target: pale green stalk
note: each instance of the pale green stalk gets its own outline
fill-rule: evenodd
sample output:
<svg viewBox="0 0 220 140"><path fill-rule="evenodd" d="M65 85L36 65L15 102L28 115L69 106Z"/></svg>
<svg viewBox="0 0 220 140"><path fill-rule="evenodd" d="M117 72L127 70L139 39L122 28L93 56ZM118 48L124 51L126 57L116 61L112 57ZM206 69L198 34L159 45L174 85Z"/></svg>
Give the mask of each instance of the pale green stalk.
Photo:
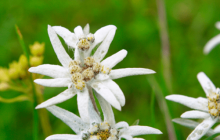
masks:
<svg viewBox="0 0 220 140"><path fill-rule="evenodd" d="M160 86L156 80L154 76L148 76L148 80L152 88L156 90L155 91L156 98L158 102L160 109L163 114L165 121L168 133L169 139L170 140L176 140L176 136L175 131L169 111L167 104L165 100L163 92Z"/></svg>
<svg viewBox="0 0 220 140"><path fill-rule="evenodd" d="M151 103L150 107L151 111L151 115L152 127L155 127L155 111L154 113L155 107L155 92L154 88L152 88L153 90L152 89L151 99ZM155 135L152 135L153 139L154 140L156 140Z"/></svg>
<svg viewBox="0 0 220 140"><path fill-rule="evenodd" d="M34 83L33 82L33 75L34 74L30 73L30 81L32 89L33 94L33 140L38 140L38 129L39 119L40 116L41 123L43 130L45 136L47 136L51 134L51 128L49 122L49 121L46 110L40 110L39 112L39 116L38 118L38 112L35 108L38 104L39 103L43 102L42 92L37 92L37 90ZM19 41L26 56L28 61L28 66L30 67L29 51L28 50L25 45L22 35L18 27L16 26L15 26L17 34L18 35Z"/></svg>
<svg viewBox="0 0 220 140"><path fill-rule="evenodd" d="M163 75L165 80L165 83L171 95L172 93L172 77L171 72L170 55L170 45L168 35L167 23L165 7L164 0L157 0L158 17L159 27L159 28L161 43L162 52L161 50L162 66Z"/></svg>

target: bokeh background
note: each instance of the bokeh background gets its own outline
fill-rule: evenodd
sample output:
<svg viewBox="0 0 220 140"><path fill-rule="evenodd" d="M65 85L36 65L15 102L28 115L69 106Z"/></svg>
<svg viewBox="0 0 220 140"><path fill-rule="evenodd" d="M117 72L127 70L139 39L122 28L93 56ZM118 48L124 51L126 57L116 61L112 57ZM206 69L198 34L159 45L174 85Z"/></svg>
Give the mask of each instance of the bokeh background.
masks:
<svg viewBox="0 0 220 140"><path fill-rule="evenodd" d="M81 0L46 0L30 0L1 0L0 5L0 67L8 67L8 64L14 60L18 60L23 51L19 43L15 30L15 23L20 28L27 46L37 41L45 43L44 64L60 64L52 47L47 32L47 25L59 25L67 28L72 31L78 25L85 26L88 22L92 33L102 27L111 24L117 26L116 34L108 52L107 57L122 49L126 49L128 53L127 57L114 68L139 67L154 69L157 73L152 77L155 78L163 91L163 96L171 94L167 88L163 76L162 71L160 30L158 20L157 2L154 0L115 0L107 1L99 0L95 1ZM172 93L177 94L181 94L193 97L206 96L196 78L197 72L204 71L218 87L220 84L220 75L219 71L220 67L220 46L216 47L209 55L203 55L203 48L209 39L220 33L214 26L216 22L220 20L220 0L165 0L165 4L170 45L170 56L172 87ZM126 99L126 104L122 109L122 111L114 110L116 121L127 121L131 126L135 120L140 119L140 125L151 126L160 129L164 135L153 135L139 136L148 139L169 139L163 111L158 104L163 102L156 97L153 110L151 105L153 93L157 94L155 91L158 86L150 86L149 79L153 75L145 76L133 76L115 80L124 92ZM27 101L8 104L4 103L0 103L0 140L28 140L32 139L32 104ZM73 133L69 127L49 113L53 134L71 134ZM177 103L166 101L168 104L171 118L177 118L185 111L190 109ZM190 129L180 125L174 124L176 134L178 140L185 140L191 131ZM75 97L65 102L58 105L74 113L78 114L76 101ZM45 88L44 98L48 99L61 92L64 88ZM10 98L20 94L12 91L0 92L0 96L6 98ZM63 43L68 53L73 57L73 52ZM39 133L40 139L45 139L40 128ZM152 120L156 120L154 124Z"/></svg>

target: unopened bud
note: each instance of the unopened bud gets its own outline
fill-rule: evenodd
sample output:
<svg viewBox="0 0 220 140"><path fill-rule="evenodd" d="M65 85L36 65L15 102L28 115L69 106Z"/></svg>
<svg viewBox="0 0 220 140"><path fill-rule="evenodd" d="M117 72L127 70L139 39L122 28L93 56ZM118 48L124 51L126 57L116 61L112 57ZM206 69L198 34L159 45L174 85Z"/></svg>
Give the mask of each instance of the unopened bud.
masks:
<svg viewBox="0 0 220 140"><path fill-rule="evenodd" d="M34 44L29 46L30 48L31 54L35 56L41 56L44 52L45 48L45 44L43 43L40 44L39 42L35 42Z"/></svg>

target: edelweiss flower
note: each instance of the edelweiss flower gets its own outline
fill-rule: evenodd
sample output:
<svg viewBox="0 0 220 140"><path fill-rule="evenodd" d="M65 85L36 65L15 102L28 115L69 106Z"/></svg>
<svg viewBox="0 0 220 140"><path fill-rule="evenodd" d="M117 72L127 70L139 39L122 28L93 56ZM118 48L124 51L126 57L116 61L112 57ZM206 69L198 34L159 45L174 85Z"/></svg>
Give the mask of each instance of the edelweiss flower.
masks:
<svg viewBox="0 0 220 140"><path fill-rule="evenodd" d="M119 140L122 138L132 140L133 136L149 134L161 134L163 133L159 130L151 127L145 126L141 126L137 125L133 126L129 126L126 122L120 122L116 124L115 125L114 115L112 111L111 106L100 96L98 97L102 98L101 102L105 104L102 104L102 105L104 116L104 123L101 119L92 106L91 104L89 110L90 121L89 123L85 122L80 118L74 114L68 111L63 109L56 106L47 107L48 110L54 115L60 119L70 127L76 134L77 135L69 134L58 134L52 135L46 138L46 140L99 140ZM134 138L136 140L143 140L140 138Z"/></svg>
<svg viewBox="0 0 220 140"><path fill-rule="evenodd" d="M182 114L181 117L184 118L200 119L204 119L204 121L198 125L188 137L187 140L195 140L199 139L204 135L205 135L208 130L218 121L220 113L220 106L219 93L219 89L215 87L215 86L206 75L202 72L200 72L197 76L198 79L202 87L206 94L207 98L207 99L202 97L196 98L189 97L182 95L172 95L166 96L166 99L183 104L184 105L197 110L188 111Z"/></svg>
<svg viewBox="0 0 220 140"><path fill-rule="evenodd" d="M193 129L194 129L200 124L197 122L192 120L181 118L176 118L172 120L174 122L187 127ZM207 136L211 136L217 133L220 133L220 125L217 126L213 129L209 129L206 133ZM220 138L220 136L216 137L213 139L219 140Z"/></svg>
<svg viewBox="0 0 220 140"><path fill-rule="evenodd" d="M218 34L218 35L214 37L209 41L207 42L204 48L204 53L207 54L217 45L220 43L220 34ZM217 22L215 26L216 26L216 28L220 30L220 22Z"/></svg>
<svg viewBox="0 0 220 140"><path fill-rule="evenodd" d="M98 43L102 42L110 30L115 29L117 28L113 25L109 25L101 28L94 33L95 34L90 33L90 28L88 23L84 28L83 30L81 26L77 26L74 30L74 33L71 32L67 29L63 27L59 26L53 26L53 28L57 34L61 36L63 38L67 45L71 47L71 48L75 48L77 51L79 48L79 51L83 52L84 57L88 57L90 54L92 50ZM77 53L76 50L75 53Z"/></svg>
<svg viewBox="0 0 220 140"><path fill-rule="evenodd" d="M87 101L89 97L87 93L92 91L92 88L106 100L114 107L119 110L121 110L121 106L124 106L125 102L125 98L123 93L117 84L112 80L132 75L150 74L155 73L153 70L141 68L127 68L121 69L111 70L116 64L123 60L127 53L127 50L122 50L115 54L101 61L104 57L107 52L111 42L113 39L116 29L112 29L110 30L102 43L96 51L93 56L84 58L83 61L78 59L79 54L75 54L75 58L73 61L66 52L58 38L53 28L48 25L48 31L51 42L55 52L62 66L46 64L35 67L30 68L29 71L31 72L49 76L55 79L39 79L35 80L36 83L44 86L53 87L68 87L68 89L56 96L44 102L35 108L42 108L50 106L64 101L71 98L77 94L77 101L80 115L83 119L88 120L88 115L82 115L82 112L88 108L88 103Z"/></svg>

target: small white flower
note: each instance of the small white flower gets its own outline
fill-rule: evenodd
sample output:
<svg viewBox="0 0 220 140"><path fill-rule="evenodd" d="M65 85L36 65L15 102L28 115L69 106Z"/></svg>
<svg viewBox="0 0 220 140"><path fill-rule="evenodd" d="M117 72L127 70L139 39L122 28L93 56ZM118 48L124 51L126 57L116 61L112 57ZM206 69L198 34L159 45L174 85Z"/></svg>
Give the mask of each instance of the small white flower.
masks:
<svg viewBox="0 0 220 140"><path fill-rule="evenodd" d="M111 42L112 42L116 29L116 28L111 29L107 34L104 40L98 48L94 54L95 55L86 58L82 61L78 59L76 52L73 61L66 52L61 43L54 30L51 26L48 26L48 31L51 42L55 52L62 66L46 64L35 67L30 68L29 71L31 72L49 76L55 79L36 79L35 82L41 85L51 87L68 87L68 89L54 97L44 102L36 107L37 109L47 107L55 104L60 103L71 98L77 94L77 101L80 115L85 121L89 121L88 116L83 114L88 107L89 90L90 92L93 89L106 100L114 107L119 110L121 110L121 106L124 106L125 102L125 98L123 93L120 88L112 79L116 79L128 76L135 75L150 74L155 73L153 70L141 68L127 68L121 69L111 70L114 66L124 59L127 54L127 50L122 50L115 54L101 61L104 57L107 52Z"/></svg>
<svg viewBox="0 0 220 140"><path fill-rule="evenodd" d="M220 44L220 34L218 34L218 35L214 37L206 43L205 47L204 48L204 53L207 54L216 46L219 44ZM216 22L215 27L216 25L216 28L220 30L220 22Z"/></svg>
<svg viewBox="0 0 220 140"><path fill-rule="evenodd" d="M186 112L181 115L181 118L202 119L204 119L204 121L198 125L188 137L187 140L195 140L199 139L204 135L205 135L210 128L218 121L220 114L220 110L219 106L220 104L219 93L219 89L215 87L215 86L207 76L202 72L200 72L197 76L198 79L202 87L206 94L207 98L199 97L200 98L195 98L189 97L182 95L172 95L166 96L166 99L176 102L180 103L195 110L189 111Z"/></svg>
<svg viewBox="0 0 220 140"><path fill-rule="evenodd" d="M120 122L115 124L114 115L111 107L109 103L108 103L100 96L97 98L101 98L102 107L103 112L104 116L104 121L102 121L100 117L95 111L91 103L91 101L89 101L90 105L89 112L90 122L85 122L80 118L74 114L68 111L58 107L54 105L46 108L54 115L60 119L70 127L76 134L77 135L67 134L60 134L52 135L46 138L46 140L74 140L72 139L81 140L119 140L122 138L129 139L127 140L132 140L133 136L149 134L161 134L163 133L159 130L151 127L145 126L140 126L136 125L134 126L130 126L125 122ZM137 140L140 138L136 138Z"/></svg>
<svg viewBox="0 0 220 140"><path fill-rule="evenodd" d="M115 29L117 28L113 25L108 25L97 30L94 34L90 33L90 28L88 23L84 28L83 30L81 26L78 26L74 29L74 33L71 32L67 29L63 27L59 26L53 26L53 28L58 35L61 36L69 47L77 49L74 51L82 51L84 56L84 57L88 57L90 54L93 48L98 44L103 41L106 36L110 30Z"/></svg>

